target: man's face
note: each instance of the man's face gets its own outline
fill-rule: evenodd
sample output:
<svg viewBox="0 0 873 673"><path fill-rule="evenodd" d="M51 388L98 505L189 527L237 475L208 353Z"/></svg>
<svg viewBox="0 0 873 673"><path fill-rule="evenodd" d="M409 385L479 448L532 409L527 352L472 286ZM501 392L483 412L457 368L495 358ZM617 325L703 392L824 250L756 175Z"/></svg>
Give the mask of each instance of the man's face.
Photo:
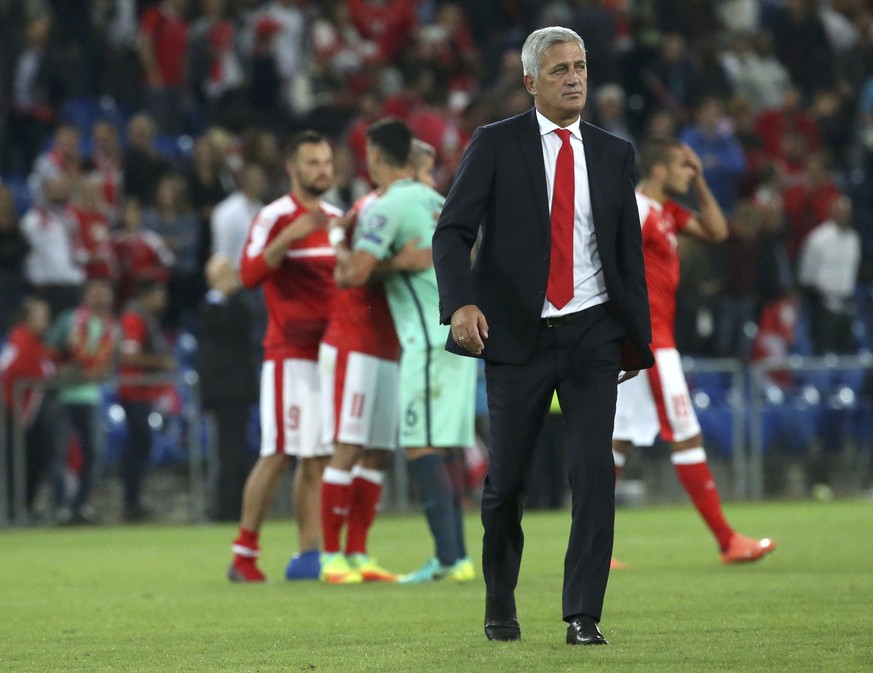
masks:
<svg viewBox="0 0 873 673"><path fill-rule="evenodd" d="M664 183L664 189L668 194L681 195L688 193L692 181L695 175L695 170L693 165L686 159L682 150L678 148L675 148L670 151L670 159L665 165L666 171L666 175Z"/></svg>
<svg viewBox="0 0 873 673"><path fill-rule="evenodd" d="M320 143L304 143L297 149L297 153L287 167L294 187L311 196L321 196L333 185L333 167L332 150L327 142Z"/></svg>
<svg viewBox="0 0 873 673"><path fill-rule="evenodd" d="M542 53L540 70L536 77L525 75L524 80L528 92L534 96L536 106L540 113L552 121L562 125L574 121L581 113L586 103L588 74L585 52L576 41L553 44Z"/></svg>
<svg viewBox="0 0 873 673"><path fill-rule="evenodd" d="M89 308L99 313L106 313L111 310L113 302L113 293L111 283L101 280L91 280L88 285L84 297L84 304Z"/></svg>

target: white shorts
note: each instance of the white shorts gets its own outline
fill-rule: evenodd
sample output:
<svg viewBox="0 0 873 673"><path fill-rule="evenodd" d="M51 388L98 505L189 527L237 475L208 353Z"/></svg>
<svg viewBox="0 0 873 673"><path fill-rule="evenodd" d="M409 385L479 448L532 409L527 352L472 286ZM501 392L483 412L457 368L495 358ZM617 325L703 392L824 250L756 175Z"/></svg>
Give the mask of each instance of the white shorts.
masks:
<svg viewBox="0 0 873 673"><path fill-rule="evenodd" d="M267 359L262 366L260 391L261 457L282 453L303 458L330 454L320 441L320 390L317 362L300 359Z"/></svg>
<svg viewBox="0 0 873 673"><path fill-rule="evenodd" d="M399 363L322 343L319 350L319 367L322 393L321 397L322 443L331 446L336 442L372 448L393 450L397 448L397 435L399 411L398 391L399 383Z"/></svg>
<svg viewBox="0 0 873 673"><path fill-rule="evenodd" d="M679 442L693 437L701 431L690 397L679 354L676 349L655 349L655 366L642 372L636 377L619 385L613 438L617 440L628 441L637 446L652 446L660 433L662 441Z"/></svg>

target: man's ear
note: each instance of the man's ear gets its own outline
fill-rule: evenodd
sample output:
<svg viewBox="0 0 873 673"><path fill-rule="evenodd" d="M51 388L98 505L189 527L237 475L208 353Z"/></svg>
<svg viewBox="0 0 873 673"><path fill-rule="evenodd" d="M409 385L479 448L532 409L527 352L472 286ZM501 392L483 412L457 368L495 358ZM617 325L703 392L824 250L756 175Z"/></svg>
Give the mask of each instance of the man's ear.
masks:
<svg viewBox="0 0 873 673"><path fill-rule="evenodd" d="M536 96L536 83L534 78L530 75L524 75L523 80L525 87L529 94Z"/></svg>

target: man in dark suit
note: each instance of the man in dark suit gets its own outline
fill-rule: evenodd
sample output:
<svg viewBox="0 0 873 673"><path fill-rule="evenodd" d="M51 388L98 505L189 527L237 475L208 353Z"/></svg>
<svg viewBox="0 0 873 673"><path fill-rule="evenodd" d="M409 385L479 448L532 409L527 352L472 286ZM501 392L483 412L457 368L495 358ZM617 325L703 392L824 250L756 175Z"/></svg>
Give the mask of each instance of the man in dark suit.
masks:
<svg viewBox="0 0 873 673"><path fill-rule="evenodd" d="M441 321L452 326L447 348L455 353L484 357L491 428L490 464L483 495L483 568L486 585L485 635L492 640L520 639L514 596L523 548L522 496L536 441L555 389L564 414L572 492L572 523L565 565L563 616L568 623L568 644L605 644L598 628L609 571L614 525L614 468L611 446L617 384L652 364L650 322L635 191L634 152L629 143L579 120L587 96L587 68L583 41L574 31L552 26L531 33L522 50L525 86L535 100L535 110L476 130L443 209L432 243L441 303ZM481 227L481 246L471 270L469 255Z"/></svg>

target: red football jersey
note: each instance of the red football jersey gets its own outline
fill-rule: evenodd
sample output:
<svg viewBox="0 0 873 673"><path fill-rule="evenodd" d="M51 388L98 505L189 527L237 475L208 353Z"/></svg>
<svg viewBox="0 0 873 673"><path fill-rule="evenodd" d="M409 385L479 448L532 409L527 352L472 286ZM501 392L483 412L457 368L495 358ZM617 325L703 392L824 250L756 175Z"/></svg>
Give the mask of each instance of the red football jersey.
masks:
<svg viewBox="0 0 873 673"><path fill-rule="evenodd" d="M674 201L668 200L661 204L637 191L636 194L642 229L642 240L653 337L652 348L675 348L675 330L676 296L679 280L678 234L692 217L690 213Z"/></svg>
<svg viewBox="0 0 873 673"><path fill-rule="evenodd" d="M377 282L358 287L338 289L335 297L329 325L323 341L343 350L348 350L390 360L399 360L400 347L382 284ZM364 211L378 198L377 191L373 191L356 201L352 208L356 218L347 235L351 237L358 222L362 219Z"/></svg>
<svg viewBox="0 0 873 673"><path fill-rule="evenodd" d="M266 358L296 358L317 360L318 348L327 326L335 293L333 274L335 263L335 252L328 239L327 228L315 231L291 245L279 267L275 269L269 267L263 257L264 251L279 233L307 211L289 193L261 209L252 223L240 263L241 280L246 287L252 288L262 284L268 315L268 324L263 344ZM323 202L320 209L330 217L340 216L341 211Z"/></svg>

